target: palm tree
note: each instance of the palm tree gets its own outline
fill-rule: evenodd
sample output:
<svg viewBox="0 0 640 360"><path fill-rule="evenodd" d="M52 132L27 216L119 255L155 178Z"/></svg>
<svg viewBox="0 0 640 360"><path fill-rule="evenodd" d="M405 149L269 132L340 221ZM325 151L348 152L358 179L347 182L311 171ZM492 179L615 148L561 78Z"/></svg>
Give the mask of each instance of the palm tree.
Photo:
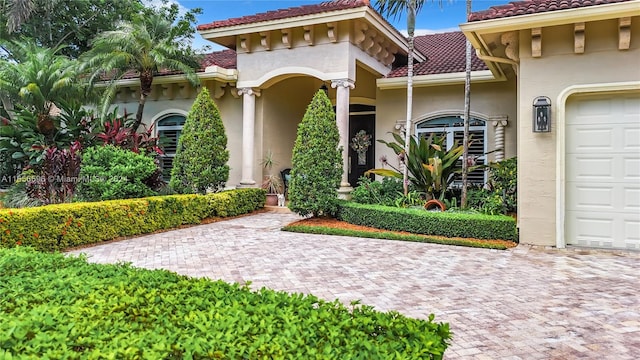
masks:
<svg viewBox="0 0 640 360"><path fill-rule="evenodd" d="M469 40L466 38L466 43L465 58L466 62L465 69L466 72L465 77L465 90L464 113L463 149L462 176L462 184L461 205L462 209L467 207L468 171L469 173L469 134L470 114L471 70L471 56L472 46ZM466 18L468 19L471 13L471 5L472 0L466 0Z"/></svg>
<svg viewBox="0 0 640 360"><path fill-rule="evenodd" d="M10 111L17 104L34 114L37 120L38 131L49 137L55 129L52 113L57 108L61 108L62 103L85 98L87 92L83 82L79 80L77 64L65 56L59 55L60 47L52 49L40 47L33 41L24 39L10 43L6 46L10 53L10 59L0 60L0 98L5 101L4 107Z"/></svg>
<svg viewBox="0 0 640 360"><path fill-rule="evenodd" d="M134 72L139 76L140 84L140 95L133 129L137 130L141 123L145 104L147 97L151 92L154 76L164 70L181 71L193 86L197 86L199 80L194 70L199 67L198 56L188 47L188 42L182 41L184 37L184 29L174 26L170 20L161 13L154 13L133 22L125 21L118 23L115 30L101 33L92 41L92 49L80 57L85 69L92 69L91 82L101 81L107 76L111 75L111 81L100 112L105 114L115 93L116 80L120 79L127 73Z"/></svg>
<svg viewBox="0 0 640 360"><path fill-rule="evenodd" d="M407 11L408 52L407 90L407 111L405 129L405 138L404 157L406 161L409 151L411 131L413 84L413 69L415 22L416 15L422 8L424 4L425 0L377 0L377 10L384 16L397 17ZM403 176L403 182L404 194L407 195L408 191L408 168L404 165ZM442 0L439 0L439 4L442 5Z"/></svg>

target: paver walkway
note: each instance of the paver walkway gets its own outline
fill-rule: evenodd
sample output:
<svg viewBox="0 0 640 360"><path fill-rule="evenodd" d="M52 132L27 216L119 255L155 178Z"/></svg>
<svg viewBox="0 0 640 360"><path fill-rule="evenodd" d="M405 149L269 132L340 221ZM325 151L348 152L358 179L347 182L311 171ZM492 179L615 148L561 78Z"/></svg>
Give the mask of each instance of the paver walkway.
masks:
<svg viewBox="0 0 640 360"><path fill-rule="evenodd" d="M411 317L424 318L434 312L437 321L449 322L455 338L446 354L445 359L597 359L634 360L640 358L640 254L571 250L546 250L521 246L508 251L501 251L405 242L279 232L280 227L299 218L291 214L263 213L245 217L106 244L74 251L88 254L90 261L103 263L130 262L135 266L152 269L163 268L182 274L236 282L252 281L252 288L266 287L292 292L312 293L329 300L338 298L347 303L355 298L382 311L396 310Z"/></svg>

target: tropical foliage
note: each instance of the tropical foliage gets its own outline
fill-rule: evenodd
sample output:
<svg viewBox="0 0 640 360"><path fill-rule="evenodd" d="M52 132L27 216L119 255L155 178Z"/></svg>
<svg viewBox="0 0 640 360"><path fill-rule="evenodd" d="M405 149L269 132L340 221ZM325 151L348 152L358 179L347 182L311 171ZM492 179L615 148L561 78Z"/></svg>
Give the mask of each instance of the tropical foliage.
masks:
<svg viewBox="0 0 640 360"><path fill-rule="evenodd" d="M26 192L31 199L35 199L46 205L60 203L71 202L74 196L79 176L81 160L80 153L82 146L77 140L68 148L59 149L55 147L49 147L44 150L43 163L39 168L36 176L26 182Z"/></svg>
<svg viewBox="0 0 640 360"><path fill-rule="evenodd" d="M189 40L194 28L184 25L196 20L194 16L177 19L177 13L167 13L158 11L132 21L122 21L118 23L115 30L107 31L99 34L91 43L92 48L80 57L83 64L83 69L88 70L92 73L90 78L92 82L102 81L106 78L112 79L101 106L101 114L106 113L115 92L115 81L128 74L133 74L139 77L140 83L140 95L134 123L132 127L136 132L142 121L143 112L147 97L151 94L154 77L163 71L180 71L194 86L200 82L194 71L199 67L198 57L190 47Z"/></svg>
<svg viewBox="0 0 640 360"><path fill-rule="evenodd" d="M499 162L488 164L490 176L486 188L480 189L472 189L469 193L469 206L487 214L508 214L517 212L517 158L513 157Z"/></svg>
<svg viewBox="0 0 640 360"><path fill-rule="evenodd" d="M14 41L7 46L11 56L11 60L0 60L0 98L3 102L5 109L10 110L19 105L36 114L38 130L44 135L51 136L55 129L51 118L63 102L82 101L86 100L87 84L81 80L77 63L60 54L61 47L55 48L44 48L34 42L27 39L20 41Z"/></svg>
<svg viewBox="0 0 640 360"><path fill-rule="evenodd" d="M456 164L463 152L463 148L456 143L447 151L445 143L446 137L432 134L428 137L411 137L408 156L404 156L403 140L400 135L393 133L394 141L390 142L383 140L377 140L393 150L398 155L403 157L409 173L409 180L416 189L433 198L444 199L446 190L454 179L454 175L460 171L459 165ZM403 178L402 171L385 162L391 168L380 168L369 170L366 174L372 173L381 176L388 177Z"/></svg>
<svg viewBox="0 0 640 360"><path fill-rule="evenodd" d="M227 163L229 159L229 153L227 147L227 138L224 126L220 114L207 89L203 88L197 97L186 119L178 144L176 155L173 161L170 184L171 188L180 193L204 193L208 190L218 191L222 190L228 180L230 168Z"/></svg>
<svg viewBox="0 0 640 360"><path fill-rule="evenodd" d="M319 90L309 104L302 120L298 127L297 136L293 147L291 178L289 188L289 209L303 216L311 214L315 216L334 214L337 209L337 190L340 184L342 172L342 159L341 150L338 146L339 142L339 134L331 102L324 91Z"/></svg>
<svg viewBox="0 0 640 360"><path fill-rule="evenodd" d="M94 35L103 31L112 30L115 22L123 20L130 21L144 13L143 1L137 0L121 0L115 1L93 0L6 0L0 2L0 38L14 40L26 37L31 38L43 47L50 48L56 48L63 44L67 45L60 52L74 59L89 49L89 42Z"/></svg>

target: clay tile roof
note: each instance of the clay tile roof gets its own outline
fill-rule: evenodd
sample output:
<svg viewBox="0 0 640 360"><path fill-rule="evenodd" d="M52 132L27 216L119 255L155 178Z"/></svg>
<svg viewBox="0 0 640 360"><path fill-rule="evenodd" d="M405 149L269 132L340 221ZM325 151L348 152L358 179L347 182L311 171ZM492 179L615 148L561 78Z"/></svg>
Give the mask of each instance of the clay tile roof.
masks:
<svg viewBox="0 0 640 360"><path fill-rule="evenodd" d="M495 19L530 14L534 14L552 11L569 9L623 2L632 0L526 0L522 1L512 2L506 5L494 6L486 10L472 13L469 17L469 22Z"/></svg>
<svg viewBox="0 0 640 360"><path fill-rule="evenodd" d="M465 35L461 32L449 32L444 33L420 36L415 37L415 48L427 57L427 60L414 65L414 75L426 75L452 73L465 71ZM472 52L472 71L485 70L489 70L484 62L476 57L475 52ZM389 78L407 76L407 67L406 66L395 69L386 76Z"/></svg>
<svg viewBox="0 0 640 360"><path fill-rule="evenodd" d="M200 71L203 71L206 67L211 66L218 66L227 69L237 69L237 56L236 51L227 49L225 50L209 53L204 55L204 58L201 62L201 67Z"/></svg>
<svg viewBox="0 0 640 360"><path fill-rule="evenodd" d="M265 12L231 19L215 21L211 23L197 26L197 30L207 30L247 24L261 22L276 20L335 11L350 9L365 6L369 6L369 0L334 0L327 1L317 4L306 5Z"/></svg>

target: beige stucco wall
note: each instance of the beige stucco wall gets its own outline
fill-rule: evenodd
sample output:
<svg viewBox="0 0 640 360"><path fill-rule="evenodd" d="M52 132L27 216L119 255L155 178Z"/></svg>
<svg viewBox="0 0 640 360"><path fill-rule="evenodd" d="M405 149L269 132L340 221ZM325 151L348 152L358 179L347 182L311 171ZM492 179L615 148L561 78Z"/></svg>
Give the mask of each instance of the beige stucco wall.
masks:
<svg viewBox="0 0 640 360"><path fill-rule="evenodd" d="M542 34L542 58L531 58L531 40L530 31L520 31L520 65L518 111L519 120L518 129L518 191L518 220L520 231L520 242L544 245L556 245L556 164L558 160L556 154L558 144L565 140L557 138L558 130L557 113L562 104L558 103L558 98L563 91L575 85L586 84L600 84L640 80L640 19L632 18L631 48L627 50L618 50L618 20L612 20L587 23L585 31L585 54L574 54L573 25L544 28ZM552 102L552 133L532 133L532 103L536 96L548 96Z"/></svg>
<svg viewBox="0 0 640 360"><path fill-rule="evenodd" d="M516 84L515 80L500 82L472 84L471 91L471 110L487 117L504 115L508 116L508 124L505 130L505 158L516 156L516 115L517 111L516 100ZM464 85L449 85L447 86L439 86L414 88L413 111L413 117L417 123L434 113L447 110L453 113L463 114L464 108ZM397 120L403 123L406 116L406 89L382 90L377 91L376 130L377 137L389 141L394 140L389 132L397 132L394 127ZM395 155L392 150L383 144L376 142L376 167L381 167L380 157L385 154L391 163L397 166ZM495 129L491 122L487 122L487 151L495 150ZM488 159L493 161L494 155L490 154Z"/></svg>

